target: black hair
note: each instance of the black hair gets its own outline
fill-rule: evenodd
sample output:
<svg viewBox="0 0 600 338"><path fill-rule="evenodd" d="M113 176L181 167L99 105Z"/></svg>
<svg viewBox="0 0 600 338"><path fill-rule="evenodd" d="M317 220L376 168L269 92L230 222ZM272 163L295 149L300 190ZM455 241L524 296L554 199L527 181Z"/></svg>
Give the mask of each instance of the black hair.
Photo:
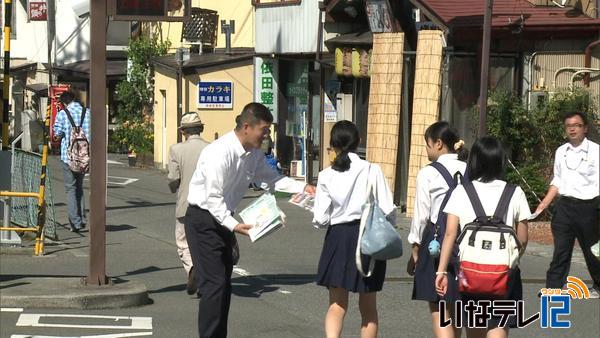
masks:
<svg viewBox="0 0 600 338"><path fill-rule="evenodd" d="M575 116L579 116L582 119L583 123L584 126L588 126L588 119L585 113L578 111L567 112L563 117L563 123L565 123L567 119L571 118Z"/></svg>
<svg viewBox="0 0 600 338"><path fill-rule="evenodd" d="M204 126L202 125L200 126L190 127L182 128L182 130L185 134L190 135L198 135L202 133L204 129Z"/></svg>
<svg viewBox="0 0 600 338"><path fill-rule="evenodd" d="M67 105L74 101L75 99L75 95L73 91L69 90L64 92L60 95L60 102L66 105Z"/></svg>
<svg viewBox="0 0 600 338"><path fill-rule="evenodd" d="M236 130L240 130L244 124L244 123L248 123L249 125L253 126L262 121L270 123L274 122L273 121L273 117L271 113L267 107L260 103L253 102L246 105L243 109L240 115L237 116L235 121L236 123Z"/></svg>
<svg viewBox="0 0 600 338"><path fill-rule="evenodd" d="M462 144L459 149L455 149L455 144L460 141L460 137L457 130L451 126L448 122L444 121L438 121L429 126L424 133L424 137L426 142L430 139L433 141L441 140L444 145L446 146L450 153L454 153L458 154L458 159L462 161L466 161L468 157L469 153L467 148Z"/></svg>
<svg viewBox="0 0 600 338"><path fill-rule="evenodd" d="M506 155L501 142L496 138L492 136L485 136L478 139L474 144L471 149L468 161L467 168L469 179L474 180L480 179L483 182L489 182L498 179L503 179L506 168Z"/></svg>
<svg viewBox="0 0 600 338"><path fill-rule="evenodd" d="M350 167L351 160L348 156L349 152L355 152L360 142L360 138L358 129L354 123L346 120L342 120L334 124L334 125L331 131L330 146L339 151L332 165L332 168L337 171L342 172L347 171Z"/></svg>

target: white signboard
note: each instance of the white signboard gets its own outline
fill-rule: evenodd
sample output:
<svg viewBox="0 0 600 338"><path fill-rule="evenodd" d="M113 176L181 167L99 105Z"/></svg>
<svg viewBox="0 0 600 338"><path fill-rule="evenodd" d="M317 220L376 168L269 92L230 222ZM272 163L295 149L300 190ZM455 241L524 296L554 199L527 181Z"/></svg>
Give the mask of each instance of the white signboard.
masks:
<svg viewBox="0 0 600 338"><path fill-rule="evenodd" d="M337 115L337 111L335 107L333 105L327 94L325 94L324 97L324 122L337 122L338 118Z"/></svg>
<svg viewBox="0 0 600 338"><path fill-rule="evenodd" d="M277 83L278 79L278 64L277 60L267 58L255 57L254 60L254 100L266 106L271 112L274 119L273 123L277 123L278 113L278 87Z"/></svg>

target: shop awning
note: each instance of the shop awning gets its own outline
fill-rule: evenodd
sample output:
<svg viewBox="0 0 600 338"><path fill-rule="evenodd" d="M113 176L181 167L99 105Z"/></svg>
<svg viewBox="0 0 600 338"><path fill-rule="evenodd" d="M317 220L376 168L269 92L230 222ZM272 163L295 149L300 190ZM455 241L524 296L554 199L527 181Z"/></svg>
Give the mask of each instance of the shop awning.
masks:
<svg viewBox="0 0 600 338"><path fill-rule="evenodd" d="M194 69L198 69L223 65L249 60L250 60L256 55L253 53L225 54L226 53L206 53L204 54L196 54L190 55L190 59L182 64L182 69L184 73L188 73ZM153 62L157 66L165 68L171 71L176 71L178 67L174 54L169 54L154 59Z"/></svg>
<svg viewBox="0 0 600 338"><path fill-rule="evenodd" d="M373 33L370 31L364 31L362 32L356 32L344 34L339 35L333 38L329 39L325 41L326 46L331 50L337 47L342 46L371 47L373 42Z"/></svg>
<svg viewBox="0 0 600 338"><path fill-rule="evenodd" d="M65 77L75 77L89 79L90 73L90 60L84 60L59 66L54 66L53 68L56 72ZM109 79L113 79L125 77L127 73L127 60L106 60L106 77Z"/></svg>
<svg viewBox="0 0 600 338"><path fill-rule="evenodd" d="M48 95L48 84L44 83L31 83L33 84L28 84L24 87L28 90L33 92L37 95L43 97L47 97Z"/></svg>
<svg viewBox="0 0 600 338"><path fill-rule="evenodd" d="M37 63L24 59L15 59L11 58L10 63L10 72L13 73L25 71L34 70L37 68ZM3 73L4 58L0 58L0 73Z"/></svg>

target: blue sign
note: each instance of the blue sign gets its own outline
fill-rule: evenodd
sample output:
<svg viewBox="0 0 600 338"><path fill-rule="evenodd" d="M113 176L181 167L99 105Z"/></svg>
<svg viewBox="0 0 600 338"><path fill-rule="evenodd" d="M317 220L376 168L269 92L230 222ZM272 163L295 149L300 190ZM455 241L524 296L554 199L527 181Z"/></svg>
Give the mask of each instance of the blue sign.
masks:
<svg viewBox="0 0 600 338"><path fill-rule="evenodd" d="M233 82L198 82L198 108L211 109L233 109Z"/></svg>

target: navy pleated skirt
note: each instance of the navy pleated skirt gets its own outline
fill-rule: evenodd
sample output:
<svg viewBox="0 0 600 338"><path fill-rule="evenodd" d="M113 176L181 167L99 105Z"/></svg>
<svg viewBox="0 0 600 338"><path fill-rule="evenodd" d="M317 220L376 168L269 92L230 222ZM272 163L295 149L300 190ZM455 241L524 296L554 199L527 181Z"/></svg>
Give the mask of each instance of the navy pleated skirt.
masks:
<svg viewBox="0 0 600 338"><path fill-rule="evenodd" d="M433 224L429 222L423 233L423 238L419 247L417 263L416 262L412 298L414 300L422 300L432 302L438 302L442 300L449 302L454 302L460 298L458 291L458 285L456 275L456 256L453 255L447 269L447 276L448 284L447 291L444 297L440 297L437 293L435 289L436 272L439 264L439 258L433 258L430 254L428 248L429 243L434 237Z"/></svg>
<svg viewBox="0 0 600 338"><path fill-rule="evenodd" d="M358 240L358 235L360 227L360 220L350 222L329 226L326 234L322 251L318 266L317 284L326 287L331 287L342 288L352 292L363 293L381 291L385 277L386 267L386 261L375 260L373 274L367 278L363 277L357 270L355 259L355 252ZM367 272L370 260L369 256L362 255L363 271Z"/></svg>

